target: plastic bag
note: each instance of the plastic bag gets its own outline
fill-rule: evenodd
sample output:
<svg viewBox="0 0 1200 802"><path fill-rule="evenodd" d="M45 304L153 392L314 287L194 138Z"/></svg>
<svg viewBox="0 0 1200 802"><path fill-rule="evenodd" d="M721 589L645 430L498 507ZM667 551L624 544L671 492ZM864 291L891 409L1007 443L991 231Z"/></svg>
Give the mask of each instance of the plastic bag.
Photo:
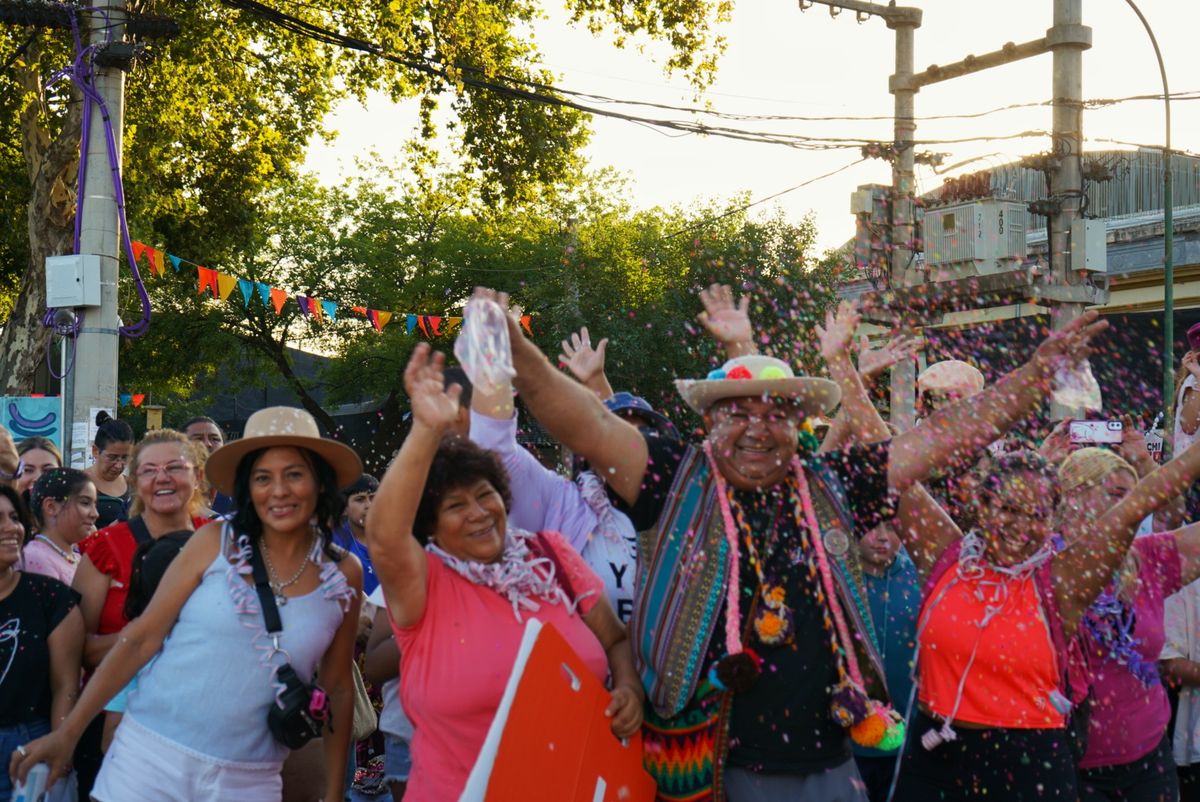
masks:
<svg viewBox="0 0 1200 802"><path fill-rule="evenodd" d="M485 394L493 393L499 385L510 383L517 374L512 364L511 344L508 333L506 312L496 301L484 298L472 298L465 307L463 324L454 346L454 353L471 382Z"/></svg>
<svg viewBox="0 0 1200 802"><path fill-rule="evenodd" d="M1100 387L1092 371L1089 361L1085 359L1072 365L1065 365L1056 370L1053 382L1052 397L1054 402L1067 408L1081 408L1092 411L1099 411L1102 406L1102 395Z"/></svg>

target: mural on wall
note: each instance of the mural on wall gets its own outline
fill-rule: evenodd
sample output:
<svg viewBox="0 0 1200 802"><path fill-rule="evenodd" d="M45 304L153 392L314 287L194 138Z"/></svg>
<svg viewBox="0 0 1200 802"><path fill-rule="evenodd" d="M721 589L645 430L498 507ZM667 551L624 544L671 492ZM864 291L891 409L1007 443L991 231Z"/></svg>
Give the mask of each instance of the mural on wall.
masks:
<svg viewBox="0 0 1200 802"><path fill-rule="evenodd" d="M62 444L62 428L60 398L55 397L0 396L0 423L10 431L14 440L19 441L28 437L38 436L50 438L61 450Z"/></svg>

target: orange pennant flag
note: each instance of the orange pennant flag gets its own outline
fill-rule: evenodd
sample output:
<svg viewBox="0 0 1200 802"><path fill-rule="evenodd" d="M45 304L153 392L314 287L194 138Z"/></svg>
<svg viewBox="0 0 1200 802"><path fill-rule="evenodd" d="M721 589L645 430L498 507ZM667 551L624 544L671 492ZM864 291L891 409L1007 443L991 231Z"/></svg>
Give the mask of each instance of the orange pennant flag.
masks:
<svg viewBox="0 0 1200 802"><path fill-rule="evenodd" d="M441 316L427 316L427 320L430 328L434 336L441 336L440 326L443 319Z"/></svg>
<svg viewBox="0 0 1200 802"><path fill-rule="evenodd" d="M370 311L366 307L360 306L351 307L353 313L357 314L364 317L370 317Z"/></svg>
<svg viewBox="0 0 1200 802"><path fill-rule="evenodd" d="M221 273L217 273L217 279L219 290L219 298L225 301L237 286L238 278Z"/></svg>
<svg viewBox="0 0 1200 802"><path fill-rule="evenodd" d="M427 339L429 336L429 331L426 326L426 316L418 315L417 320L418 325L421 331Z"/></svg>
<svg viewBox="0 0 1200 802"><path fill-rule="evenodd" d="M525 315L520 318L520 322L525 331L532 336L531 323L531 315Z"/></svg>
<svg viewBox="0 0 1200 802"><path fill-rule="evenodd" d="M216 271L202 267L197 268L199 288L198 292L202 294L210 290L214 298L218 296L218 277Z"/></svg>
<svg viewBox="0 0 1200 802"><path fill-rule="evenodd" d="M320 300L314 297L309 297L308 301L310 314L314 320L320 320L323 316L323 308Z"/></svg>
<svg viewBox="0 0 1200 802"><path fill-rule="evenodd" d="M377 321L376 329L380 331L388 325L393 316L392 312L374 310L374 316Z"/></svg>
<svg viewBox="0 0 1200 802"><path fill-rule="evenodd" d="M133 407L140 407L145 399L145 394L141 393L132 394L131 399Z"/></svg>
<svg viewBox="0 0 1200 802"><path fill-rule="evenodd" d="M270 293L271 302L275 310L277 315L281 314L283 308L288 298L288 294L283 290L278 288L272 287Z"/></svg>
<svg viewBox="0 0 1200 802"><path fill-rule="evenodd" d="M152 273L156 275L162 275L164 272L164 255L162 251L155 249L147 248L146 252L149 257Z"/></svg>
<svg viewBox="0 0 1200 802"><path fill-rule="evenodd" d="M138 241L131 241L130 245L135 263L140 262L141 259L147 247L145 244Z"/></svg>

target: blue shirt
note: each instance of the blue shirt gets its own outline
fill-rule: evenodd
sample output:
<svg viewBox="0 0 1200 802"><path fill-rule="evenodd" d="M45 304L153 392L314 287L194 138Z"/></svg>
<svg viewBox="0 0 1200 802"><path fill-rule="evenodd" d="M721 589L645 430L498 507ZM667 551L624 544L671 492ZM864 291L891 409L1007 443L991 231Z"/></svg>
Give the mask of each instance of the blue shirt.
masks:
<svg viewBox="0 0 1200 802"><path fill-rule="evenodd" d="M363 594L370 595L380 584L373 567L367 546L355 538L348 522L344 521L333 531L333 542L358 557L363 567Z"/></svg>
<svg viewBox="0 0 1200 802"><path fill-rule="evenodd" d="M876 635L878 639L877 647L884 664L886 679L893 707L903 716L906 712L913 685L912 675L916 646L916 634L921 598L921 589L915 565L902 547L883 577L878 577L862 572ZM897 751L887 752L853 745L855 755L874 757L895 755Z"/></svg>

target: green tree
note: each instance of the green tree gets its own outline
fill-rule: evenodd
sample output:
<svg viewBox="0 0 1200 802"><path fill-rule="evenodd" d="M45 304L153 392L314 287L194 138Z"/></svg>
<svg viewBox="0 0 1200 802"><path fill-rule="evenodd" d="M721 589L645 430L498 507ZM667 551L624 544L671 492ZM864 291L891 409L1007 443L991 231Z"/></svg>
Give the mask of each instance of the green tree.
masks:
<svg viewBox="0 0 1200 802"><path fill-rule="evenodd" d="M129 210L137 236L232 263L262 217L271 189L294 175L310 136L326 134L322 122L336 99L382 88L394 98L421 97L427 136L433 136L432 114L440 97L450 99L454 146L482 179L481 191L495 202L519 201L574 168L577 150L588 135L582 115L560 104L527 102L516 90L553 80L524 31L541 12L533 0L450 0L434 3L409 0L375 3L335 0L285 4L302 21L378 44L387 58L311 37L294 24L247 10L255 5L237 0L130 0L130 10L162 12L180 21L180 37L154 46L155 60L139 64L127 78L124 160ZM6 183L0 198L5 219L28 221L25 241L9 235L0 240L0 290L19 287L0 344L0 376L6 392L28 392L47 335L39 324L45 305L44 258L70 251L81 108L79 92L62 83L48 92L47 78L71 61L68 34L11 27L0 31L0 43L8 63L0 73L0 179ZM670 0L629 4L612 0L571 0L567 6L596 30L612 25L621 37L639 32L672 45L671 67L687 71L700 86L709 78L719 42L711 27L729 12L725 0ZM142 314L126 293L122 319L133 321Z"/></svg>

